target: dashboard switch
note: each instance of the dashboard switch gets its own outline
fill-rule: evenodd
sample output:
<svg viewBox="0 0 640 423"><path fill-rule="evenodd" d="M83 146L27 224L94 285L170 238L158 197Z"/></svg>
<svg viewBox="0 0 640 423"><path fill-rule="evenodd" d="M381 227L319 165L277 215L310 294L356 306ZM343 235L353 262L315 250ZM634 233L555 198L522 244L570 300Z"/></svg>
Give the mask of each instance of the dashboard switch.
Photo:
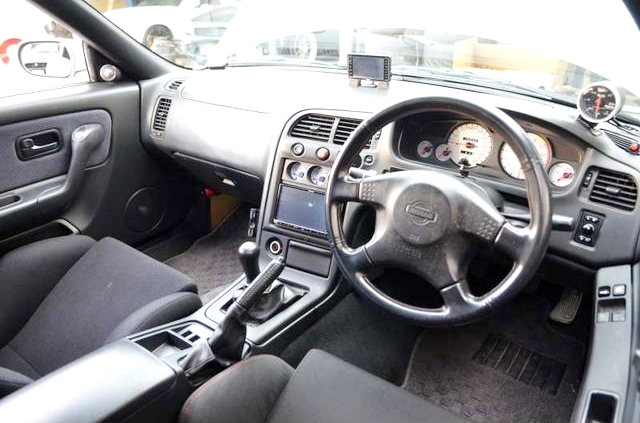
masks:
<svg viewBox="0 0 640 423"><path fill-rule="evenodd" d="M624 296L626 293L626 285L622 284L617 284L613 286L612 291L613 296Z"/></svg>
<svg viewBox="0 0 640 423"><path fill-rule="evenodd" d="M602 224L604 220L604 216L588 211L584 210L581 213L580 219L573 240L578 243L586 246L593 247L597 240Z"/></svg>
<svg viewBox="0 0 640 423"><path fill-rule="evenodd" d="M593 224L589 223L582 225L582 232L587 235L589 235L593 234L595 230L595 226Z"/></svg>
<svg viewBox="0 0 640 423"><path fill-rule="evenodd" d="M291 148L292 153L296 156L300 156L303 154L304 154L305 149L303 144L299 143L295 143Z"/></svg>
<svg viewBox="0 0 640 423"><path fill-rule="evenodd" d="M582 185L584 187L589 187L590 184L593 177L593 172L589 171L590 172L587 172L583 180Z"/></svg>
<svg viewBox="0 0 640 423"><path fill-rule="evenodd" d="M316 155L319 160L324 161L328 159L330 155L330 151L326 148L325 147L321 147L316 151Z"/></svg>
<svg viewBox="0 0 640 423"><path fill-rule="evenodd" d="M610 286L603 286L598 288L598 297L603 298L603 297L607 297L611 294L611 290Z"/></svg>

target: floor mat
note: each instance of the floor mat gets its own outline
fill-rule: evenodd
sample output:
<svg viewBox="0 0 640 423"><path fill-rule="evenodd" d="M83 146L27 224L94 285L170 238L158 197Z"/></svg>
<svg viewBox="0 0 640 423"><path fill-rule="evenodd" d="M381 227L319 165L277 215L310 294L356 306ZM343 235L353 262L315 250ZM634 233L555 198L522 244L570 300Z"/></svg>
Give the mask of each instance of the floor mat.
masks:
<svg viewBox="0 0 640 423"><path fill-rule="evenodd" d="M489 320L459 328L429 329L422 332L414 350L404 386L410 391L470 420L481 422L567 422L570 418L579 387L585 355L585 347L583 343L552 330L546 323L549 305L543 298L535 296L521 296L508 307Z"/></svg>
<svg viewBox="0 0 640 423"><path fill-rule="evenodd" d="M411 352L420 329L378 309L353 294L349 294L313 326L306 331L283 351L281 357L295 368L311 348L319 348L371 373L398 385L402 384Z"/></svg>
<svg viewBox="0 0 640 423"><path fill-rule="evenodd" d="M249 211L249 206L241 206L235 211L217 228L198 240L185 252L166 261L165 263L193 278L198 287L203 303L208 302L243 273L242 268L238 259L237 250L240 245L247 240L247 226Z"/></svg>

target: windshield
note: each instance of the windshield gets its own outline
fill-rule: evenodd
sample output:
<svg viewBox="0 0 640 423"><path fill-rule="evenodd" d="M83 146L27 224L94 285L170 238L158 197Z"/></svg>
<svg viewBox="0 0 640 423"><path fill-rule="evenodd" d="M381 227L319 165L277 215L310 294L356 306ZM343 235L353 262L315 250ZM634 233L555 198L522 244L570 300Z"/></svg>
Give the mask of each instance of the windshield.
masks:
<svg viewBox="0 0 640 423"><path fill-rule="evenodd" d="M434 1L396 0L392 1L360 0L181 0L128 1L135 7L112 9L113 2L94 0L92 4L103 11L113 22L156 53L181 66L195 68L273 63L303 66L345 68L348 53L361 53L391 56L393 74L422 78L437 78L539 94L549 98L573 102L582 87L592 82L608 79L617 83L627 95L624 112L640 115L640 77L640 55L635 53L640 45L640 33L621 0L462 0Z"/></svg>

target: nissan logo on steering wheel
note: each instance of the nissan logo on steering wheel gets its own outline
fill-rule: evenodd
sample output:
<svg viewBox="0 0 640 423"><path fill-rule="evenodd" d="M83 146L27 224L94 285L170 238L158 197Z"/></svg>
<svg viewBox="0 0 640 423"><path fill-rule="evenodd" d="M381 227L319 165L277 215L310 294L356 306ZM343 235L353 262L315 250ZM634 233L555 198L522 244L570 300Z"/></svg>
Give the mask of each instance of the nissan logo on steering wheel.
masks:
<svg viewBox="0 0 640 423"><path fill-rule="evenodd" d="M406 206L405 211L410 217L413 223L421 226L425 226L437 220L437 213L432 212L423 201L419 201L413 203Z"/></svg>

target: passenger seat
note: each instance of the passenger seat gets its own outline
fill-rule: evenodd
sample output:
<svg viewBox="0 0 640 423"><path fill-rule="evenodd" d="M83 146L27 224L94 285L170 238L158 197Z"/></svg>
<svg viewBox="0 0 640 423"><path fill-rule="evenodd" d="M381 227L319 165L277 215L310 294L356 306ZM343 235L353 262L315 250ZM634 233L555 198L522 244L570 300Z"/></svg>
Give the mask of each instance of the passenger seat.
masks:
<svg viewBox="0 0 640 423"><path fill-rule="evenodd" d="M137 332L187 316L201 307L196 286L189 277L112 238L105 238L97 242L86 236L77 235L54 238L29 244L8 253L0 258L0 398L78 358L108 343Z"/></svg>

